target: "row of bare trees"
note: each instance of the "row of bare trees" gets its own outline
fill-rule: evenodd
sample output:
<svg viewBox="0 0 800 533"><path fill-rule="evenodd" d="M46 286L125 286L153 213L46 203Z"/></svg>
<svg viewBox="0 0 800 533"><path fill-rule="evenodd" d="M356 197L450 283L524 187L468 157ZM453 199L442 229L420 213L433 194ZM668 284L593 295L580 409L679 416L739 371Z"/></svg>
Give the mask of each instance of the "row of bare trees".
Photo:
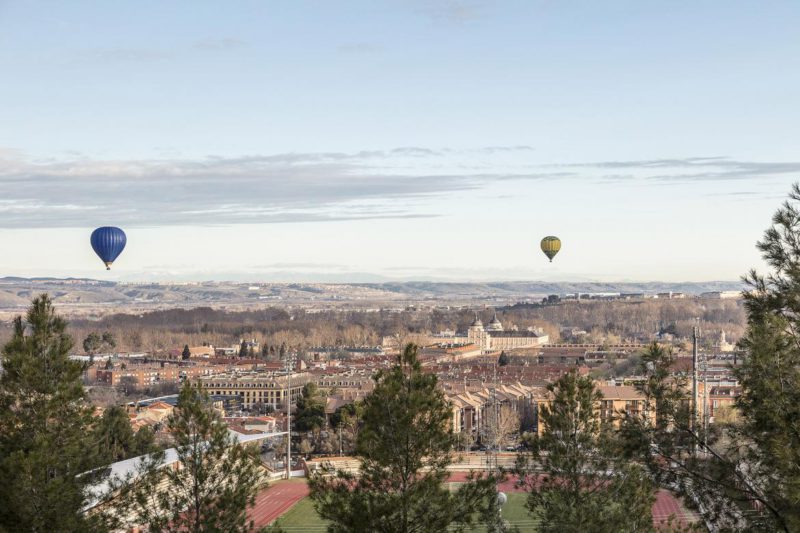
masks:
<svg viewBox="0 0 800 533"><path fill-rule="evenodd" d="M99 321L75 320L70 324L73 337L81 341L95 331L107 331L117 342L117 349L125 351L161 351L189 345L196 346L205 343L221 346L235 345L244 337L274 346L287 345L290 349L303 350L315 346L378 345L385 336L397 336L404 339L445 330L463 330L474 320L474 311L467 309L434 309L370 312L331 310L319 313L307 313L303 310L271 308L234 312L204 307L193 309L169 309L139 315L119 314L108 316ZM478 311L485 322L491 319L495 310L505 326L525 329L532 327L540 328L554 340L559 340L562 326L587 331L585 339L591 342L613 342L648 339L659 330L672 333L679 337L688 336L699 317L706 339L716 339L723 330L729 341L736 342L744 331L745 317L742 305L738 301L689 299L683 300L609 301L566 302L556 305L519 305ZM0 341L11 335L7 325L0 328Z"/></svg>

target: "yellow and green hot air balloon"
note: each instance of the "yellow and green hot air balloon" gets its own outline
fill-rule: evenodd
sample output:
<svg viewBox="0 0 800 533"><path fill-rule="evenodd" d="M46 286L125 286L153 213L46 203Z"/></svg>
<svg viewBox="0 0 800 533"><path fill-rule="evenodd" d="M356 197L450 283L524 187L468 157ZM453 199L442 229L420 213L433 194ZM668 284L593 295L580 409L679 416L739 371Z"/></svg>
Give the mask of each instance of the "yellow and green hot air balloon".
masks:
<svg viewBox="0 0 800 533"><path fill-rule="evenodd" d="M554 257L559 251L561 247L561 242L559 238L554 236L548 236L543 238L540 244L541 249L544 254L548 257L551 263Z"/></svg>

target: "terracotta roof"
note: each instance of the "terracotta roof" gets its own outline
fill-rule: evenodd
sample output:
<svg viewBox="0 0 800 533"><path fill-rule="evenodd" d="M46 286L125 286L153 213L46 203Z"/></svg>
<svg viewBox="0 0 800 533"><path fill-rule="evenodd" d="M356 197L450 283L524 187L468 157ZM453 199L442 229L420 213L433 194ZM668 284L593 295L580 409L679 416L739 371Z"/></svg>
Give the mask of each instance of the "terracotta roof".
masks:
<svg viewBox="0 0 800 533"><path fill-rule="evenodd" d="M162 401L157 401L147 406L147 409L165 410L169 410L173 409L173 406L169 404Z"/></svg>
<svg viewBox="0 0 800 533"><path fill-rule="evenodd" d="M325 411L326 413L331 414L335 412L339 407L353 402L343 398L328 397L326 402Z"/></svg>
<svg viewBox="0 0 800 533"><path fill-rule="evenodd" d="M645 396L634 387L630 386L599 386L598 388L603 396L604 399L609 400L643 400Z"/></svg>

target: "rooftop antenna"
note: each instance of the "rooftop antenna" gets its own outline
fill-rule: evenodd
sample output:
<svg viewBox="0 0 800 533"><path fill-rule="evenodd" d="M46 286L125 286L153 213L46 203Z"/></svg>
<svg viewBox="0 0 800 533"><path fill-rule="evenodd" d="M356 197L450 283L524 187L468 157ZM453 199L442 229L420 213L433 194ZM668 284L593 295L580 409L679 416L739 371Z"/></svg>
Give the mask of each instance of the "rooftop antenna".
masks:
<svg viewBox="0 0 800 533"><path fill-rule="evenodd" d="M692 348L692 400L691 404L692 408L690 426L692 430L696 430L696 423L698 415L698 397L697 393L698 379L698 342L700 334L699 326L695 325L692 332L693 345ZM693 451L695 451L695 445L693 442L692 447ZM699 317L695 320L699 323Z"/></svg>

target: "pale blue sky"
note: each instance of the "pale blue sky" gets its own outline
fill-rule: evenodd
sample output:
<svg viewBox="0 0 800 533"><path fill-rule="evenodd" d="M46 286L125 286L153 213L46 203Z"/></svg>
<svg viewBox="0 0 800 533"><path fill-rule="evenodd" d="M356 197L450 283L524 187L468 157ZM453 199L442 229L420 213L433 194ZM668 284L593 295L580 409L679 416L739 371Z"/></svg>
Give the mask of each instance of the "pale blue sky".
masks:
<svg viewBox="0 0 800 533"><path fill-rule="evenodd" d="M45 2L0 0L0 275L88 276L112 279L287 279L294 275L322 279L365 279L365 275L415 279L682 280L735 279L760 260L753 246L792 182L800 178L800 36L800 2L566 2L544 1L253 2L149 1ZM123 226L130 244L108 275L87 244L92 227L107 224ZM538 239L550 233L563 237L564 250L551 265L538 250Z"/></svg>

